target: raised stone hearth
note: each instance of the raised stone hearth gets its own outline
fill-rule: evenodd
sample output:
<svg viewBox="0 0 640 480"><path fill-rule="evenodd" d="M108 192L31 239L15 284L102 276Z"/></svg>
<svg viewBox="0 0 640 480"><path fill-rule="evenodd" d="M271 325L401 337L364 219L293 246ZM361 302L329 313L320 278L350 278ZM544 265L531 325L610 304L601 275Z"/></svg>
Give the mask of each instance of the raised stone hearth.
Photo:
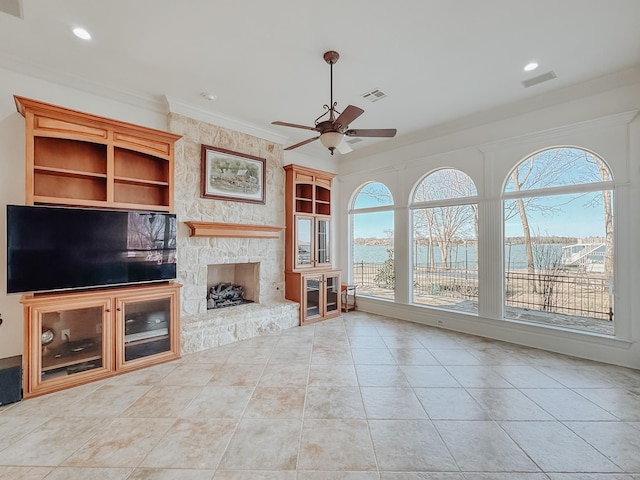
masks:
<svg viewBox="0 0 640 480"><path fill-rule="evenodd" d="M179 223L178 234L178 280L183 286L181 293L181 353L185 354L297 326L299 304L284 299L284 234L281 229L284 225L284 174L282 147L274 143L177 114L169 113L169 130L184 137L176 143L175 166L175 209ZM200 190L201 148L203 144L248 154L266 159L265 178L265 205L261 204L202 198ZM207 310L207 293L213 281L212 274L219 281L243 284L247 297L254 302L230 307ZM201 227L195 230L184 222L199 222L195 225L222 224L247 225L246 234L242 228L235 228L232 237L228 228L221 237L214 228L209 236ZM217 273L211 274L209 265L216 265ZM250 286L244 285L245 276L251 279Z"/></svg>
<svg viewBox="0 0 640 480"><path fill-rule="evenodd" d="M210 348L243 340L297 326L298 322L298 303L286 301L278 304L266 305L254 303L219 309L200 314L186 316L182 317L181 330L181 348L183 354L196 352Z"/></svg>

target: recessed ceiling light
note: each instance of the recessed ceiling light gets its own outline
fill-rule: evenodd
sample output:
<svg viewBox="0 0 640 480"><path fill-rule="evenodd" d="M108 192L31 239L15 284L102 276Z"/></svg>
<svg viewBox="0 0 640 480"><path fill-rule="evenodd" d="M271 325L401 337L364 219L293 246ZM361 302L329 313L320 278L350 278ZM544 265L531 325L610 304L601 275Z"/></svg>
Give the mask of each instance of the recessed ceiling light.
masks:
<svg viewBox="0 0 640 480"><path fill-rule="evenodd" d="M531 62L530 62L524 66L524 71L528 71L527 72L535 70L539 66L537 62L533 61Z"/></svg>
<svg viewBox="0 0 640 480"><path fill-rule="evenodd" d="M205 92L201 93L201 96L207 100L212 101L216 100L217 99L217 95L211 93Z"/></svg>
<svg viewBox="0 0 640 480"><path fill-rule="evenodd" d="M71 31L79 38L85 40L90 40L91 38L91 34L85 29L81 27L76 27Z"/></svg>

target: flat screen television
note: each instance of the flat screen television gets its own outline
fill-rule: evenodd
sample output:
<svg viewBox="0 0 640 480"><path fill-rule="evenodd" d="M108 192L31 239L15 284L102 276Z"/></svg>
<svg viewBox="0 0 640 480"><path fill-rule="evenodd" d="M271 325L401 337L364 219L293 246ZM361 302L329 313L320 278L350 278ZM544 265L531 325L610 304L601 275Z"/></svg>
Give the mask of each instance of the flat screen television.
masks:
<svg viewBox="0 0 640 480"><path fill-rule="evenodd" d="M138 211L123 211L37 206L25 206L7 205L7 293L54 291L171 280L176 278L176 218L174 214Z"/></svg>

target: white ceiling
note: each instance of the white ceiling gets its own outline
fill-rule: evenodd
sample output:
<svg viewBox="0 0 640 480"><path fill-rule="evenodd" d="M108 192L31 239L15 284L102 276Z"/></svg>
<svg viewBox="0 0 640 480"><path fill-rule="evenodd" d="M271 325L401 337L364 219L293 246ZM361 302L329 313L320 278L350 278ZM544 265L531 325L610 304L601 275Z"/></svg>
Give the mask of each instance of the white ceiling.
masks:
<svg viewBox="0 0 640 480"><path fill-rule="evenodd" d="M326 50L337 50L342 57L334 67L334 98L340 111L351 103L366 110L350 127L354 128L398 128L397 139L367 139L353 146L352 158L400 144L405 139L414 139L437 126L534 99L551 91L570 92L569 86L640 65L640 0L325 0L321 1L297 0L22 0L22 19L0 11L0 67L133 103L163 105L165 96L213 114L235 119L283 137L286 146L314 136L314 132L270 125L275 120L311 125L329 101L329 67L321 57ZM558 78L526 89L520 82L552 70ZM373 104L359 96L377 87L389 96ZM87 43L72 36L71 27L84 26L94 37ZM329 154L317 141L299 150L313 156ZM535 72L523 72L523 65L534 59L541 65ZM216 94L217 101L204 100L202 92ZM3 0L0 4L15 7L21 0Z"/></svg>

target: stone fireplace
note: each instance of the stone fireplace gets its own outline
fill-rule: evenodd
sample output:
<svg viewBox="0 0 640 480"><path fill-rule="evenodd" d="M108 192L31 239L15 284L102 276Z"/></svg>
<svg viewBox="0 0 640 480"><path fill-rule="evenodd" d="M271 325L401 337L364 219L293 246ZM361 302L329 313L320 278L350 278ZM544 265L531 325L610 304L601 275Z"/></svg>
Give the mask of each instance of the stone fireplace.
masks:
<svg viewBox="0 0 640 480"><path fill-rule="evenodd" d="M298 325L298 304L284 299L284 174L282 147L269 141L220 127L174 113L169 113L169 131L184 136L176 145L175 160L175 209L178 220L178 280L183 286L181 293L181 354L190 353ZM265 205L207 198L202 198L200 190L201 144L216 146L266 159L265 178ZM243 284L246 297L254 302L226 308L207 309L207 294L213 281ZM217 226L236 225L236 229L205 228L194 233L193 223ZM259 230L269 228L270 234L262 235Z"/></svg>

